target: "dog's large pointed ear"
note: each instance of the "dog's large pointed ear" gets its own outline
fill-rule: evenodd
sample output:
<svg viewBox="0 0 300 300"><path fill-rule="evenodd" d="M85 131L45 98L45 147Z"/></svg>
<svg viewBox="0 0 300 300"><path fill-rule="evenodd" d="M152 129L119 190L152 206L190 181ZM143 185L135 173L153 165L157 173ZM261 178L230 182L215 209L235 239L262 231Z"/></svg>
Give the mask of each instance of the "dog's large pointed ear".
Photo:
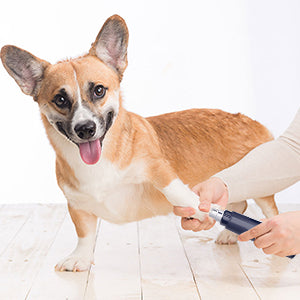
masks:
<svg viewBox="0 0 300 300"><path fill-rule="evenodd" d="M26 51L14 46L8 45L1 48L1 59L4 66L7 71L15 80L25 94L33 96L34 98L37 96L44 73L45 70L49 64L49 63L38 58Z"/></svg>
<svg viewBox="0 0 300 300"><path fill-rule="evenodd" d="M125 22L121 17L117 15L113 15L105 22L90 50L90 55L95 55L102 61L107 65L116 71L121 81L124 72L127 66L127 50L129 34L128 33L128 29Z"/></svg>

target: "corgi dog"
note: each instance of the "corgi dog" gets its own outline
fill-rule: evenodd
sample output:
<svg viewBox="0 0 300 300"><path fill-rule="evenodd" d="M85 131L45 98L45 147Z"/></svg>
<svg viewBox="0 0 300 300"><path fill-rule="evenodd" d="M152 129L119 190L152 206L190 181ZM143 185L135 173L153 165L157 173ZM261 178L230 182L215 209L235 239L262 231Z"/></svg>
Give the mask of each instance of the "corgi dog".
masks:
<svg viewBox="0 0 300 300"><path fill-rule="evenodd" d="M198 210L199 198L190 188L221 170L234 164L259 144L272 140L272 135L263 125L241 114L231 114L217 109L194 109L145 118L126 110L123 106L120 85L127 63L128 30L125 22L118 14L107 19L87 54L80 57L51 64L17 47L8 45L1 48L1 60L6 70L14 79L24 93L33 97L34 101L39 105L42 121L51 144L56 153L56 175L58 184L67 199L69 212L78 236L77 246L73 252L57 264L56 269L60 271L86 271L93 261L93 248L96 234L97 218L120 224L144 219L159 215L166 215L173 211L173 206L188 206L197 209L197 213L193 216L202 220L208 216ZM267 217L279 214L273 196L255 200ZM218 243L231 243L236 241L236 235L224 231L218 238ZM247 206L246 201L230 204L230 209L243 213Z"/></svg>

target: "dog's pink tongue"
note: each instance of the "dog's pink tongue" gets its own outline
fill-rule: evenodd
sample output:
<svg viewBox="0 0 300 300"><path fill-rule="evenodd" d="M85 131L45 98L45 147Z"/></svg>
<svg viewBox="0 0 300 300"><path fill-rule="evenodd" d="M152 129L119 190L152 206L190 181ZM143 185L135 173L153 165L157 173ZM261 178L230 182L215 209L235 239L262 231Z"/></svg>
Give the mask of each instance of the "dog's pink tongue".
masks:
<svg viewBox="0 0 300 300"><path fill-rule="evenodd" d="M99 139L94 141L80 144L79 143L80 153L81 157L83 161L87 164L93 164L97 163L100 158L101 152L101 148L100 141Z"/></svg>

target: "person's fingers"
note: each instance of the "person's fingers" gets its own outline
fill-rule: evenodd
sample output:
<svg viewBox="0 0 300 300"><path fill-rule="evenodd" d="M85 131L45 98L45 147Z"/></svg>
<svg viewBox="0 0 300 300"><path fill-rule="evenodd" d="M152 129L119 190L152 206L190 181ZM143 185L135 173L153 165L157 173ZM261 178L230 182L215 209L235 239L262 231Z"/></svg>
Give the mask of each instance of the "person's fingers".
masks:
<svg viewBox="0 0 300 300"><path fill-rule="evenodd" d="M189 217L195 214L196 212L197 211L193 208L189 207L185 207L175 206L174 208L173 206L173 211L175 215L183 217Z"/></svg>
<svg viewBox="0 0 300 300"><path fill-rule="evenodd" d="M273 244L268 247L263 248L263 252L266 254L272 254L279 253L281 250L278 244L275 243Z"/></svg>
<svg viewBox="0 0 300 300"><path fill-rule="evenodd" d="M222 180L218 178L211 178L199 184L198 184L192 188L193 192L195 192L200 198L200 200L199 209L204 212L209 212L212 203L218 204L219 205L223 208L225 208L227 204L228 200L228 191L226 186Z"/></svg>
<svg viewBox="0 0 300 300"><path fill-rule="evenodd" d="M228 203L228 192L227 188L226 188L223 194L220 199L219 198L217 202L215 202L215 203L221 206L222 209L225 209Z"/></svg>
<svg viewBox="0 0 300 300"><path fill-rule="evenodd" d="M281 257L289 256L290 255L294 255L292 253L285 251L280 251L273 254Z"/></svg>
<svg viewBox="0 0 300 300"><path fill-rule="evenodd" d="M211 204L213 200L212 198L212 194L209 192L204 192L206 193L201 193L200 196L200 200L199 209L204 212L209 212Z"/></svg>
<svg viewBox="0 0 300 300"><path fill-rule="evenodd" d="M207 216L206 216L202 223L197 219L182 218L181 221L181 225L184 230L191 230L195 232L203 230L207 230L211 228L215 223L215 221Z"/></svg>
<svg viewBox="0 0 300 300"><path fill-rule="evenodd" d="M202 183L198 183L198 184L194 186L191 190L196 194L199 196L200 196L200 191L203 184Z"/></svg>
<svg viewBox="0 0 300 300"><path fill-rule="evenodd" d="M208 230L212 228L216 222L216 221L212 219L213 220L209 220L206 225L203 229L204 230Z"/></svg>
<svg viewBox="0 0 300 300"><path fill-rule="evenodd" d="M272 229L270 222L266 221L267 222L264 222L239 235L238 240L241 241L247 241L260 236L268 232Z"/></svg>
<svg viewBox="0 0 300 300"><path fill-rule="evenodd" d="M204 220L202 222L198 222L193 229L193 231L197 231L206 230L210 229L214 224L214 219L213 221L210 217L206 216Z"/></svg>
<svg viewBox="0 0 300 300"><path fill-rule="evenodd" d="M185 218L182 218L181 221L181 227L185 230L191 230L191 222L188 221L191 221Z"/></svg>
<svg viewBox="0 0 300 300"><path fill-rule="evenodd" d="M270 247L273 243L274 245L274 235L269 232L255 239L254 243L257 248L265 248Z"/></svg>
<svg viewBox="0 0 300 300"><path fill-rule="evenodd" d="M193 230L195 232L196 232L204 230L205 224L204 224L200 222L200 224L196 224L198 225L194 227Z"/></svg>
<svg viewBox="0 0 300 300"><path fill-rule="evenodd" d="M181 221L181 225L184 230L196 230L199 226L200 221L196 219L192 219L182 218Z"/></svg>
<svg viewBox="0 0 300 300"><path fill-rule="evenodd" d="M211 204L214 199L213 198L213 194L211 189L203 188L200 184L200 187L198 187L198 185L194 187L198 192L198 194L200 198L199 201L200 199L199 209L204 212L209 212Z"/></svg>

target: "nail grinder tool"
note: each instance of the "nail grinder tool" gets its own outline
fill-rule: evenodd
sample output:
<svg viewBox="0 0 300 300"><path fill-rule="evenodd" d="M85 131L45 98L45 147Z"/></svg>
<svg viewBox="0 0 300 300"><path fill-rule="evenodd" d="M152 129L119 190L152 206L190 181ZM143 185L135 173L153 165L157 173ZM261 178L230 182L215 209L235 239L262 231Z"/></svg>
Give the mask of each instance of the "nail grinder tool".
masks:
<svg viewBox="0 0 300 300"><path fill-rule="evenodd" d="M221 224L221 225L225 226L226 229L235 233L239 235L260 224L261 222L238 213L234 212L235 211L222 210L216 207L212 206L210 210L209 215L211 217ZM295 257L295 255L289 255L291 256L286 256L291 259Z"/></svg>

